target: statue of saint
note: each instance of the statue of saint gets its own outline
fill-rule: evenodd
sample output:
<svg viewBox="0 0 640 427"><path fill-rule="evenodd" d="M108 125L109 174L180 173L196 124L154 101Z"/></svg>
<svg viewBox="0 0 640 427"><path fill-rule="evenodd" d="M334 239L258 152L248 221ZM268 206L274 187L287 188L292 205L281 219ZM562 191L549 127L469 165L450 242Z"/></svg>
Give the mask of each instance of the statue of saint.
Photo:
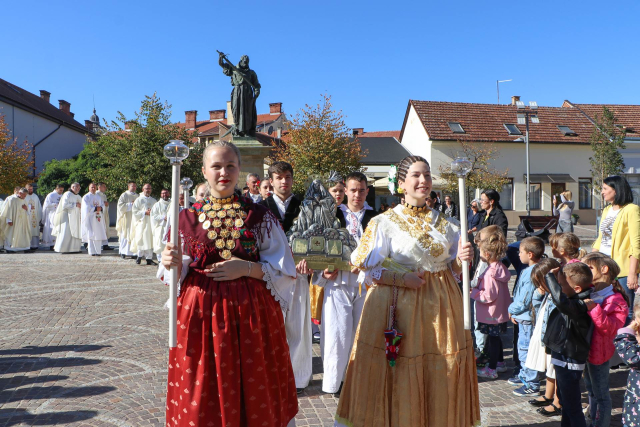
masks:
<svg viewBox="0 0 640 427"><path fill-rule="evenodd" d="M321 234L324 229L340 228L340 224L335 215L335 200L326 189L320 180L316 179L312 183L306 192L304 200L300 208L300 214L288 234L296 232L303 233L306 231L313 231L318 230Z"/></svg>
<svg viewBox="0 0 640 427"><path fill-rule="evenodd" d="M231 107L234 123L231 130L233 136L240 137L255 136L257 123L256 100L259 96L261 87L255 72L249 68L249 58L246 54L242 56L237 66L234 66L224 54L218 51L219 55L219 64L222 68L224 74L231 77L231 83L233 87L231 95Z"/></svg>

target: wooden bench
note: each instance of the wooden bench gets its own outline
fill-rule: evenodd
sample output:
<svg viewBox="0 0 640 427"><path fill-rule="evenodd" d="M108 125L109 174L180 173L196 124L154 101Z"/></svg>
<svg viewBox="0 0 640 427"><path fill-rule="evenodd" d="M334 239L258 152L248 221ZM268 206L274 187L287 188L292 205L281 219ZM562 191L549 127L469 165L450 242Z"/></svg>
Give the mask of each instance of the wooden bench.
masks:
<svg viewBox="0 0 640 427"><path fill-rule="evenodd" d="M532 216L523 216L518 216L521 222L526 219L533 229L540 229L545 228L550 229L557 224L557 217L549 215Z"/></svg>

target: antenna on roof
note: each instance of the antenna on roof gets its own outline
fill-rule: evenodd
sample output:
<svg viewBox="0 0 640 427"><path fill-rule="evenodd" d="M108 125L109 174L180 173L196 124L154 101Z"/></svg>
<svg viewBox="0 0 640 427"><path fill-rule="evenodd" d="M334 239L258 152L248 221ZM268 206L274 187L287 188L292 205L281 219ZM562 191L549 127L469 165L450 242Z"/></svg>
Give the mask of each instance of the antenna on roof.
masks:
<svg viewBox="0 0 640 427"><path fill-rule="evenodd" d="M499 91L499 83L506 82L511 82L512 80L513 79L508 79L506 80L498 80L496 81L497 91L497 102L498 106L500 104Z"/></svg>

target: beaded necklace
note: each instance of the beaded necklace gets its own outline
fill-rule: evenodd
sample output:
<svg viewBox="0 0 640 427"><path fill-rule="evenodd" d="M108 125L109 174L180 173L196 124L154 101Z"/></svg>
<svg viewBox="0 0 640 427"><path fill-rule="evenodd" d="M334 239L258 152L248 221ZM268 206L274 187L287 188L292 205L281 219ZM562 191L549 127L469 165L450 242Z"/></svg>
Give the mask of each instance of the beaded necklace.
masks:
<svg viewBox="0 0 640 427"><path fill-rule="evenodd" d="M207 236L210 240L214 240L216 249L220 250L220 256L226 260L230 259L232 256L231 252L236 246L235 240L241 236L241 229L244 225L244 220L247 216L239 199L236 195L227 198L219 199L208 197L197 211L199 212L198 219L201 224L203 229L207 230Z"/></svg>

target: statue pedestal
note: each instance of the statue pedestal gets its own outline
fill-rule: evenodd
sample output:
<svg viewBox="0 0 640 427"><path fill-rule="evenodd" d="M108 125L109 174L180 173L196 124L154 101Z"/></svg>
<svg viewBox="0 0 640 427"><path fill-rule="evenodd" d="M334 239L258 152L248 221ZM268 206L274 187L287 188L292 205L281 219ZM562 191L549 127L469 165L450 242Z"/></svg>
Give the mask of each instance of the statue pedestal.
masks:
<svg viewBox="0 0 640 427"><path fill-rule="evenodd" d="M257 173L261 180L262 180L265 174L264 169L265 158L269 156L272 147L262 145L255 137L233 137L231 142L238 147L241 155L241 163L240 167L241 171L238 185L241 189L245 184L247 175L250 173Z"/></svg>

